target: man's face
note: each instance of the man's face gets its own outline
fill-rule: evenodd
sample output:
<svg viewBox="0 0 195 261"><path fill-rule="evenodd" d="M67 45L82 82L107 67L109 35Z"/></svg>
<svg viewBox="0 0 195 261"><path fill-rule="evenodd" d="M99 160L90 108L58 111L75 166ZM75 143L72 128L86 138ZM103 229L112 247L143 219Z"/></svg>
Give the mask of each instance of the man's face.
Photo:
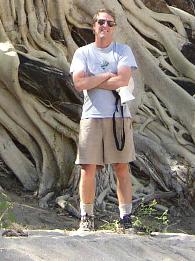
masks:
<svg viewBox="0 0 195 261"><path fill-rule="evenodd" d="M113 17L106 13L99 13L97 17L97 21L95 23L93 27L96 37L108 39L112 39L112 36L114 31L115 23Z"/></svg>

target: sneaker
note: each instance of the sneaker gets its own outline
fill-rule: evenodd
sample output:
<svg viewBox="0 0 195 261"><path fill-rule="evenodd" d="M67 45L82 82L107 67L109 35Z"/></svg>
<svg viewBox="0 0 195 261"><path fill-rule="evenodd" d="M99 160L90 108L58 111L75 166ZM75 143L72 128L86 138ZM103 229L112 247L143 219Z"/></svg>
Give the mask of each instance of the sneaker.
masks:
<svg viewBox="0 0 195 261"><path fill-rule="evenodd" d="M127 214L129 215L125 215L122 219L120 219L118 226L118 232L124 232L122 233L129 232L134 232L133 226L132 223L131 214Z"/></svg>
<svg viewBox="0 0 195 261"><path fill-rule="evenodd" d="M81 219L78 231L94 231L94 216L84 215L86 216L81 216Z"/></svg>

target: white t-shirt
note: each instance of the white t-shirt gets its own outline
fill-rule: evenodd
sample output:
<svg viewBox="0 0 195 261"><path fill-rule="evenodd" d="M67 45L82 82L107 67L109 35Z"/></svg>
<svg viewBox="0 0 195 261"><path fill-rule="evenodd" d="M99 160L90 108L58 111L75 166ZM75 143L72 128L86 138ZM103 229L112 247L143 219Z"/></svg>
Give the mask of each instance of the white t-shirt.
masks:
<svg viewBox="0 0 195 261"><path fill-rule="evenodd" d="M108 72L117 73L118 69L122 66L128 66L133 69L137 69L137 65L133 54L130 47L124 44L112 42L107 48L97 48L94 43L89 44L85 46L78 48L74 54L70 69L70 73L84 71L88 75L96 75L104 72ZM100 88L96 88L89 90L84 90L84 101L82 115L81 119L90 118L112 118L116 106L115 105L116 99L113 94L111 90L99 89ZM127 104L123 105L124 117L131 117L128 106ZM114 117L121 117L120 109L119 111Z"/></svg>

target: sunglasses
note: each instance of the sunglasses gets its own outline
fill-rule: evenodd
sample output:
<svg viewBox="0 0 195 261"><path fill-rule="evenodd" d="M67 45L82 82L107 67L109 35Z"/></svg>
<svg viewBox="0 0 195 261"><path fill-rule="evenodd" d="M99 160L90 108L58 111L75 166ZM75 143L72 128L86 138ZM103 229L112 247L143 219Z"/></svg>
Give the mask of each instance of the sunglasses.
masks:
<svg viewBox="0 0 195 261"><path fill-rule="evenodd" d="M104 19L97 19L96 22L100 25L104 25L102 24L108 23L106 24L110 27L113 27L117 24L113 21Z"/></svg>

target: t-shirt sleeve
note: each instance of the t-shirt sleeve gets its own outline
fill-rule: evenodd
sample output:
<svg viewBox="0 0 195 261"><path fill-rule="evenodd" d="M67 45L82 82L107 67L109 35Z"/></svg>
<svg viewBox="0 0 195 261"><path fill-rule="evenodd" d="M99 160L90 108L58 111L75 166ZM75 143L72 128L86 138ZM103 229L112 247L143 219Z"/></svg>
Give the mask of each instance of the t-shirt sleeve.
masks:
<svg viewBox="0 0 195 261"><path fill-rule="evenodd" d="M86 59L83 53L81 48L80 48L76 50L73 56L73 57L70 68L70 73L83 71L86 72Z"/></svg>
<svg viewBox="0 0 195 261"><path fill-rule="evenodd" d="M124 46L122 47L120 53L117 67L126 66L131 67L131 69L137 69L137 64L134 56L132 51L130 47L126 45L122 45Z"/></svg>

